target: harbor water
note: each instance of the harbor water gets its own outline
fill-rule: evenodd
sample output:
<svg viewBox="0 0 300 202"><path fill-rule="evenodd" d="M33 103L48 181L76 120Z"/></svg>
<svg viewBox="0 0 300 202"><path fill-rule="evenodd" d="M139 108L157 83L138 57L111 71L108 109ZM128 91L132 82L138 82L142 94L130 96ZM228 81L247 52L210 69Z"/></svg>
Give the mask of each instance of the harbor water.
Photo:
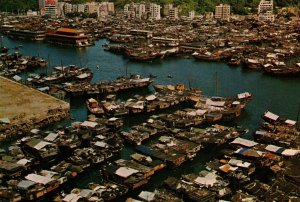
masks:
<svg viewBox="0 0 300 202"><path fill-rule="evenodd" d="M38 56L50 60L50 67L36 70L34 73L44 73L51 72L54 66L68 65L72 64L89 68L94 72L93 82L108 80L113 80L122 75L129 74L140 74L144 76L155 75L155 83L168 84L184 83L186 87L196 87L201 89L202 94L212 96L234 96L238 93L248 91L253 95L253 99L247 106L240 117L232 124L242 126L249 129L249 133L245 135L250 138L253 131L258 128L261 121L261 115L268 110L281 116L296 120L300 101L300 85L299 78L295 77L287 77L283 78L266 75L259 71L248 70L240 66L236 67L232 67L222 62L205 62L197 60L193 58L177 57L166 58L163 60L157 60L150 62L137 62L131 61L120 55L104 51L103 45L108 42L104 39L97 41L94 46L86 48L78 49L71 47L64 47L38 42L30 42L13 40L3 37L3 44L7 47L11 49L10 52L17 51L25 55ZM202 169L206 161L219 152L217 148L211 148L200 152L194 160L186 163L180 167L175 169L174 173L191 172L192 169L196 172ZM79 97L70 100L71 112L71 116L77 121L85 121L88 115L84 99ZM154 177L150 182L159 181L168 174L168 170L164 170ZM137 123L142 119L137 116L124 121L127 125ZM92 175L83 177L78 186L82 185L94 179ZM129 153L133 152L132 148L127 148L122 151L122 156L126 157ZM19 50L14 50L14 47L20 47ZM61 124L67 124L71 121L69 121Z"/></svg>

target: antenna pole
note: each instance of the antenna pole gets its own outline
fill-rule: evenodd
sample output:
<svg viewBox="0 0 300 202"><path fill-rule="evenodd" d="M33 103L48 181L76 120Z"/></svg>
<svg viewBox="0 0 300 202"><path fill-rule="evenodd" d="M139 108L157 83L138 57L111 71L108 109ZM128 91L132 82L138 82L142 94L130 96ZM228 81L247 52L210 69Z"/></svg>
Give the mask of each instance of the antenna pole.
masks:
<svg viewBox="0 0 300 202"><path fill-rule="evenodd" d="M300 102L299 104L297 116L297 123L299 123L300 109Z"/></svg>

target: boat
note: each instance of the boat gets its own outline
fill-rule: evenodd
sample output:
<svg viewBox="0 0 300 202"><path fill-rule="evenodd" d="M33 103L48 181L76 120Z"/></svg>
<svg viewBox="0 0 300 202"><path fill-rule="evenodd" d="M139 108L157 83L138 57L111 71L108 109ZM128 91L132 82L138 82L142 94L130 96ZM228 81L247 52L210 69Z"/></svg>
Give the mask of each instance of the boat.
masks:
<svg viewBox="0 0 300 202"><path fill-rule="evenodd" d="M227 63L232 66L237 66L241 64L241 59L236 57L232 57Z"/></svg>
<svg viewBox="0 0 300 202"><path fill-rule="evenodd" d="M46 36L46 32L41 30L36 31L32 30L13 29L12 29L5 34L9 35L7 36L13 39L31 40L32 41L42 41L44 40Z"/></svg>
<svg viewBox="0 0 300 202"><path fill-rule="evenodd" d="M103 110L102 106L99 105L98 101L93 98L91 98L86 101L87 107L90 113L97 115L102 115L104 114L104 110Z"/></svg>
<svg viewBox="0 0 300 202"><path fill-rule="evenodd" d="M92 78L93 74L90 69L86 68L73 67L71 68L67 68L66 70L62 69L62 71L55 72L49 75L47 75L41 78L35 79L32 80L32 83L37 84L55 84L65 82L77 81L79 82L90 81Z"/></svg>
<svg viewBox="0 0 300 202"><path fill-rule="evenodd" d="M7 47L1 46L0 49L0 53L7 53L9 49Z"/></svg>
<svg viewBox="0 0 300 202"><path fill-rule="evenodd" d="M265 73L273 75L285 76L289 76L298 75L300 72L300 68L297 66L291 67L284 65L274 66L276 65L270 64L268 63L263 66Z"/></svg>
<svg viewBox="0 0 300 202"><path fill-rule="evenodd" d="M2 36L0 36L0 41L1 39L0 43L1 41L0 46L0 53L7 53L9 49L3 45Z"/></svg>
<svg viewBox="0 0 300 202"><path fill-rule="evenodd" d="M261 69L262 67L261 61L258 60L260 59L256 59L246 58L244 61L245 64L247 68L252 69Z"/></svg>
<svg viewBox="0 0 300 202"><path fill-rule="evenodd" d="M200 53L196 52L192 54L195 58L206 61L219 61L225 58L220 54L216 53L212 53L208 51L207 51L203 53Z"/></svg>

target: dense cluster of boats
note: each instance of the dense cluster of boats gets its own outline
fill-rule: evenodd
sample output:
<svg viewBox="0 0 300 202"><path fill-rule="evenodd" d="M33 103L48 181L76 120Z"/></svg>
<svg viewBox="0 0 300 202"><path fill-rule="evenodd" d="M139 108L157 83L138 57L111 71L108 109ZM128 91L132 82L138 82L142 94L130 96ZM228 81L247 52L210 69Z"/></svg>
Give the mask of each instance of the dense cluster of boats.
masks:
<svg viewBox="0 0 300 202"><path fill-rule="evenodd" d="M263 70L266 73L277 76L282 75L299 75L300 69L299 62L295 61L300 52L298 45L298 41L299 35L298 30L299 20L286 21L288 20L283 18L273 23L267 23L259 22L254 19L233 19L229 22L216 23L215 21L187 20L170 21L166 19L159 21L147 21L147 23L140 23L139 21L129 20L124 21L121 16L107 16L104 21L98 22L79 19L75 23L73 19L64 18L52 19L43 19L38 17L32 18L21 18L5 19L5 26L2 26L2 31L9 36L20 38L29 38L32 40L40 39L41 31L44 39L48 37L52 39L47 40L58 44L71 45L80 47L93 44L94 40L102 38L108 39L110 43L105 45L105 50L120 53L133 60L146 61L157 59L162 59L169 55L175 55L182 54L186 57L190 58L192 56L198 59L206 61L223 61L235 66L242 64L247 68ZM76 24L76 28L63 28L71 23ZM1 50L2 54L8 51L3 45ZM60 39L60 37L64 37L68 39Z"/></svg>
<svg viewBox="0 0 300 202"><path fill-rule="evenodd" d="M253 141L242 136L249 131L242 127L222 125L239 117L253 96L249 92L241 93L233 97L204 96L199 89L185 88L183 84L169 85L152 84L156 92L143 96L137 95L123 101L117 99L118 93L147 87L153 82L153 78L139 75L122 76L112 81L91 82L93 74L90 69L71 65L67 66L53 67L55 71L47 75L30 75L27 82L37 89L49 91L60 90L72 96L85 96L87 108L91 114L86 121L73 122L68 126L49 131L34 128L24 136L10 143L9 148L0 150L0 201L35 201L47 198L60 202L87 201L123 201L127 198L126 202L138 201L132 198L135 190L152 181L164 168L169 170L155 185L155 190L141 191L137 197L142 201L272 201L296 201L299 197L299 177L300 131L298 122L281 117L269 111L262 115L261 128L254 132ZM169 54L186 53L191 54L197 59L213 61L225 61L232 65L244 64L249 69L260 69L275 75L293 75L299 73L300 65L284 65L300 53L296 38L299 37L297 24L257 24L250 20L243 23L236 21L216 25L212 22L178 22L164 21L146 24L119 20L117 16L104 20L100 25L79 23L78 27L84 26L93 36L109 38L111 42L120 44L109 44L105 49L123 53L135 60L151 60L164 57ZM30 68L43 67L48 63L42 58L23 56L19 53L7 54L5 49L0 49L0 68L3 75L10 77ZM197 159L208 152L214 153L213 158L207 159L202 170L186 170L179 175L175 171ZM147 121L124 127L124 116L139 117L141 113L151 114ZM83 180L89 182L79 189L73 183L93 172L95 177ZM48 19L44 26L51 22L54 30L61 25L54 19ZM64 32L81 34L75 30L63 29ZM28 18L17 20L29 23ZM1 129L6 123L1 120ZM78 42L78 46L89 45ZM160 36L148 37L153 34ZM11 132L5 127L6 133ZM19 77L12 77L18 81Z"/></svg>
<svg viewBox="0 0 300 202"><path fill-rule="evenodd" d="M11 54L7 53L1 53L0 56L0 75L11 77L16 75L27 70L28 70L39 67L44 67L47 65L47 61L45 59L33 56L22 56L22 54L18 52L15 52Z"/></svg>
<svg viewBox="0 0 300 202"><path fill-rule="evenodd" d="M37 129L32 130L31 134L18 140L11 144L8 151L2 151L0 168L2 184L0 198L10 201L35 200L51 196L54 201L71 201L77 199L92 201L107 201L119 199L125 200L130 192L148 183L155 174L163 169L173 169L195 158L203 150L210 150L214 148L220 148L219 154L205 164L205 169L198 172L187 172L179 176L169 175L165 177L162 184L167 189L162 192L156 191L142 191L138 197L142 200L156 197L178 201L209 201L229 199L233 201L248 200L254 201L271 199L278 201L292 200L299 197L298 177L297 168L292 162L297 161L300 153L299 142L299 128L295 121L282 118L268 111L263 116L262 129L255 132L255 141L242 138L241 135L247 133L246 129L218 125L202 126L197 123L181 128L176 125L171 126L159 115L152 116L144 123L134 126L129 130L122 129L122 119L112 118L98 118L90 115L88 120L83 122L75 122L70 126L44 132ZM90 181L84 189L74 187L69 194L61 191L66 183L70 183L91 170L92 169L100 169L99 178L103 179L101 183ZM119 153L127 143L135 145L129 158L120 158ZM193 114L194 110L186 110L185 113Z"/></svg>

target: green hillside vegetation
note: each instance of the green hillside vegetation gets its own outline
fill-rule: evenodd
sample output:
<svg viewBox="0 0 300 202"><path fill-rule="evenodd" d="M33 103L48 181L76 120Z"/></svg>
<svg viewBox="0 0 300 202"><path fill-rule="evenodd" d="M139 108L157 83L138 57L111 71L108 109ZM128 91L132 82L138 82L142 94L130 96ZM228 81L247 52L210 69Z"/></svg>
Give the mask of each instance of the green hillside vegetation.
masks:
<svg viewBox="0 0 300 202"><path fill-rule="evenodd" d="M260 0L150 0L110 0L114 2L117 8L122 9L126 3L135 2L151 2L163 5L170 3L180 6L182 14L187 14L187 12L194 9L197 13L201 14L208 11L214 11L215 6L221 3L226 4L230 4L232 8L232 12L236 14L246 14L250 12L254 12L255 13ZM34 10L38 10L38 0L0 0L0 10L3 11L11 12L26 11L30 9ZM275 6L281 7L292 6L296 6L300 8L300 0L274 0ZM77 4L88 2L90 2L93 0L71 0L72 3ZM95 0L100 2L103 0Z"/></svg>
<svg viewBox="0 0 300 202"><path fill-rule="evenodd" d="M5 12L13 12L17 13L19 10L19 12L23 12L27 11L31 9L32 10L38 10L38 0L0 0L0 11Z"/></svg>

